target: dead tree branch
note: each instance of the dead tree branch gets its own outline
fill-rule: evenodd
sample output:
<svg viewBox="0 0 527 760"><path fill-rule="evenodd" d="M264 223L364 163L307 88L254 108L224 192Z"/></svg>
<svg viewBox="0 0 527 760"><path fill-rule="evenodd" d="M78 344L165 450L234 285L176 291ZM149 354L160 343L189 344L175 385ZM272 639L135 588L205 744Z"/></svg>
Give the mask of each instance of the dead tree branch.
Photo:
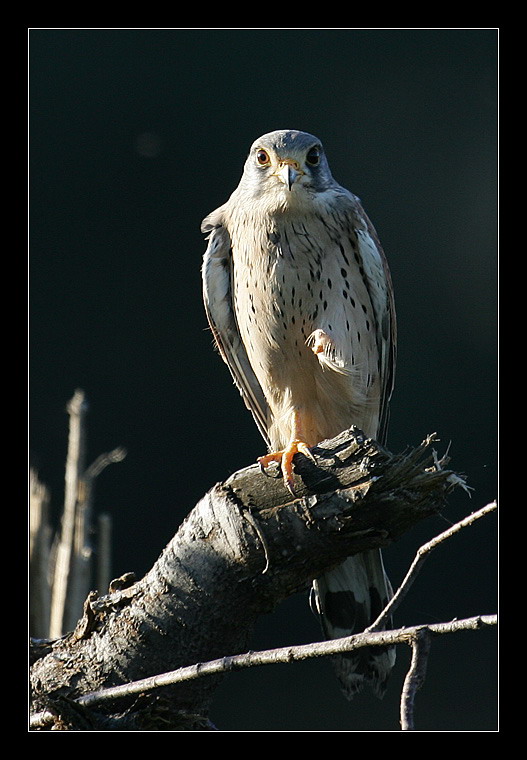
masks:
<svg viewBox="0 0 527 760"><path fill-rule="evenodd" d="M419 548L417 553L404 579L388 604L379 616L367 630L370 632L382 630L395 611L400 605L420 571L422 565L431 552L443 542L460 531L464 528L473 524L479 519L497 508L496 502L492 502L479 510L469 515Z"/></svg>
<svg viewBox="0 0 527 760"><path fill-rule="evenodd" d="M60 530L53 540L53 531L49 523L48 510L49 497L44 487L39 483L37 473L31 472L30 558L31 586L31 632L33 636L57 638L75 626L92 583L93 565L92 535L94 531L94 522L92 513L93 491L96 478L109 464L122 461L127 453L122 447L101 455L87 469L85 463L87 402L83 390L77 390L67 405L69 421L68 449L66 462L64 503ZM99 523L101 540L98 549L98 574L102 579L110 566L109 547L110 526L108 517L100 516Z"/></svg>
<svg viewBox="0 0 527 760"><path fill-rule="evenodd" d="M414 730L414 708L416 693L423 685L425 678L426 670L431 643L431 629L426 627L421 627L415 631L411 640L412 654L411 664L403 685L401 700L401 724L402 730Z"/></svg>
<svg viewBox="0 0 527 760"><path fill-rule="evenodd" d="M84 695L204 662L223 659L226 652L235 655L246 650L256 617L273 609L278 603L351 554L390 544L417 522L442 510L450 491L460 483L457 475L438 466L431 448L432 436L416 449L394 456L354 428L316 448L317 464L298 456L298 498L292 500L279 478L274 479L262 474L256 465L240 471L205 495L185 520L150 572L136 584L127 579L112 584L112 592L105 596L90 595L85 604L85 614L73 632L54 642L40 643L31 675L35 712L60 713L64 729L68 730L155 730L162 724L163 729L208 730L207 711L222 672L211 670L204 677L181 680L166 687L162 696L142 692L88 708L75 702ZM385 644L388 632L361 634L376 637ZM325 642L332 647L350 646L350 641Z"/></svg>
<svg viewBox="0 0 527 760"><path fill-rule="evenodd" d="M187 667L78 697L77 704L85 708L140 694L185 681L203 678L210 675L226 674L238 670L261 666L292 663L323 656L331 656L368 646L385 646L389 644L409 644L414 652L403 690L401 704L401 723L404 731L413 728L413 708L416 691L423 685L426 669L426 662L432 637L457 633L463 631L474 631L497 624L497 615L484 615L445 623L407 627L378 633L359 634L341 639L279 648L223 657L216 660ZM35 729L57 721L57 714L48 710L32 715L31 724Z"/></svg>

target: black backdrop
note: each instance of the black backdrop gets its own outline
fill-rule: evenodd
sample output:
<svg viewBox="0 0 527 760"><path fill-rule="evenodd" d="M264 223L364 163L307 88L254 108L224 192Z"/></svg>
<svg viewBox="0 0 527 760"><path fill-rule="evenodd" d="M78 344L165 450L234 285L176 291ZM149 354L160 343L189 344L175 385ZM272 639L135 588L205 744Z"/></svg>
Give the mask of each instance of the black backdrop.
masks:
<svg viewBox="0 0 527 760"><path fill-rule="evenodd" d="M496 496L496 30L489 29L35 29L30 31L30 451L42 478L50 486L55 513L61 508L67 425L65 406L77 386L84 389L89 401L89 458L122 444L129 451L126 460L107 469L97 481L97 508L112 513L115 533L113 576L131 570L143 575L203 492L264 452L261 439L212 344L201 302L200 264L205 245L200 230L200 219L226 200L238 182L248 147L257 136L278 128L301 128L323 140L335 178L360 196L390 259L400 328L397 377L388 446L395 452L437 431L441 454L450 442L451 466L467 475L473 497L458 492L444 516L420 526L384 554L393 582L400 581L419 544ZM398 729L398 698L409 655L400 649L398 666L384 701L365 694L349 704L340 696L327 661L234 673L221 687L211 716L221 729L236 731L366 731ZM496 730L495 636L483 631L434 642L426 685L417 698L417 726L422 730ZM440 621L496 611L495 520L488 518L434 553L396 619L397 625ZM317 640L318 626L301 594L261 622L251 647L256 649Z"/></svg>

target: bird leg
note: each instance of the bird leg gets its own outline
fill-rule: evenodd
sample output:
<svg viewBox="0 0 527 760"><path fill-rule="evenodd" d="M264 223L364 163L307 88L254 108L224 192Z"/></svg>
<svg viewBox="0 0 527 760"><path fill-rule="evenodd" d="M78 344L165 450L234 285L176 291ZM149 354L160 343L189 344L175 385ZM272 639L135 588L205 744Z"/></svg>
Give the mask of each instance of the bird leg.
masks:
<svg viewBox="0 0 527 760"><path fill-rule="evenodd" d="M298 453L302 453L314 462L316 462L315 458L311 451L303 433L299 411L294 411L293 416L292 435L289 444L282 450L273 452L258 458L258 462L263 473L270 464L275 461L280 465L284 484L291 494L295 496L293 485L294 481L293 474L293 462L294 456Z"/></svg>

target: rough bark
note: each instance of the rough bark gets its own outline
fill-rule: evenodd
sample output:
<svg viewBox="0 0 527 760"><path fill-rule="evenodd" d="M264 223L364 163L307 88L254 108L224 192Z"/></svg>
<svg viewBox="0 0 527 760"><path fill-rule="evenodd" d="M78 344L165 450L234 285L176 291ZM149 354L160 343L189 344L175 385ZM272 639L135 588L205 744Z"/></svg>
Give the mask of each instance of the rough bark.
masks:
<svg viewBox="0 0 527 760"><path fill-rule="evenodd" d="M160 693L130 698L99 708L85 709L74 702L75 697L107 687L247 650L256 617L273 609L278 603L351 554L390 544L417 522L443 509L449 491L461 482L452 472L442 469L434 459L430 439L412 451L394 456L353 428L314 450L317 465L298 455L297 499L291 498L280 478L262 474L257 465L242 470L209 491L190 513L148 574L137 582L125 577L114 582L108 595L88 597L83 617L73 632L55 642L37 642L31 676L35 710L48 709L61 716L53 727L77 730L207 730L207 710L220 676L209 676L164 688Z"/></svg>

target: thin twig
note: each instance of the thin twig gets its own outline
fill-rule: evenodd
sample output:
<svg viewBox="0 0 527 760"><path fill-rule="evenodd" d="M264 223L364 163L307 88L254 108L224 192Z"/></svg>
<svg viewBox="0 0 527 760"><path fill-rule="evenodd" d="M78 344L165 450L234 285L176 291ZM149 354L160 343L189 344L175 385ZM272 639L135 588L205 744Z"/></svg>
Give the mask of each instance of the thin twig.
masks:
<svg viewBox="0 0 527 760"><path fill-rule="evenodd" d="M403 731L414 730L414 707L416 692L420 689L424 682L431 642L431 636L428 628L420 628L412 639L411 643L412 649L412 656L410 668L405 679L401 695L401 706L400 710L401 720L401 727Z"/></svg>
<svg viewBox="0 0 527 760"><path fill-rule="evenodd" d="M97 458L87 469L85 474L85 478L90 481L96 478L109 464L121 462L126 457L127 453L126 449L123 447L117 447L111 451L100 455Z"/></svg>
<svg viewBox="0 0 527 760"><path fill-rule="evenodd" d="M493 511L497 508L496 502L492 502L479 510L469 515L419 548L413 561L408 571L399 588L382 612L372 625L367 628L365 632L373 632L382 630L393 613L397 608L405 597L418 574L424 561L431 552L441 543L464 528L472 524L480 518Z"/></svg>
<svg viewBox="0 0 527 760"><path fill-rule="evenodd" d="M179 669L133 682L87 694L78 698L77 702L85 706L89 706L140 693L157 688L203 677L251 667L299 661L316 657L334 655L368 646L384 646L411 642L424 628L433 636L479 629L497 624L497 615L486 615L426 626L422 625L388 631L365 633L339 639L303 645L280 648L231 656ZM31 727L40 727L43 719L43 712L32 716Z"/></svg>

